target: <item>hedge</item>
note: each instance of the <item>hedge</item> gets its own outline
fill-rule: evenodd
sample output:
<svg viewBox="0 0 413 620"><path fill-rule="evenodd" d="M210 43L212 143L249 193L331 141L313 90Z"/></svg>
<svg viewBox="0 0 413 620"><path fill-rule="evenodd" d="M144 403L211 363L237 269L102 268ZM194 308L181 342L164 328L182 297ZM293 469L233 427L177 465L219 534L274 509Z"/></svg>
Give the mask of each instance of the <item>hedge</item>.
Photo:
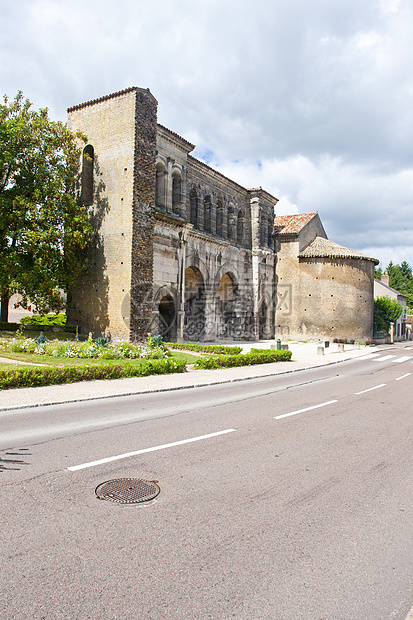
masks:
<svg viewBox="0 0 413 620"><path fill-rule="evenodd" d="M21 318L20 322L25 325L31 324L41 326L65 326L67 318L65 313L50 313L44 315L38 314L28 315Z"/></svg>
<svg viewBox="0 0 413 620"><path fill-rule="evenodd" d="M265 350L259 349L252 349L250 353L243 354L201 358L193 365L199 369L213 369L234 367L254 365L284 361L291 361L292 352L285 350L277 350L269 349Z"/></svg>
<svg viewBox="0 0 413 620"><path fill-rule="evenodd" d="M26 324L18 323L0 322L0 331L12 331L16 332L19 330L23 329L23 332L27 332L32 331L32 332L47 331L52 331L54 326L49 324ZM62 325L64 326L59 326L61 331L76 334L76 326L66 325Z"/></svg>
<svg viewBox="0 0 413 620"><path fill-rule="evenodd" d="M24 387L32 387L105 379L113 379L185 372L185 362L173 360L169 359L147 360L138 365L126 364L113 364L101 366L84 365L80 366L40 367L24 367L13 369L0 369L0 389L4 389Z"/></svg>
<svg viewBox="0 0 413 620"><path fill-rule="evenodd" d="M214 345L205 345L190 343L186 343L166 342L165 344L168 348L182 350L186 350L190 351L199 352L210 353L220 355L236 355L242 353L242 347L238 346Z"/></svg>

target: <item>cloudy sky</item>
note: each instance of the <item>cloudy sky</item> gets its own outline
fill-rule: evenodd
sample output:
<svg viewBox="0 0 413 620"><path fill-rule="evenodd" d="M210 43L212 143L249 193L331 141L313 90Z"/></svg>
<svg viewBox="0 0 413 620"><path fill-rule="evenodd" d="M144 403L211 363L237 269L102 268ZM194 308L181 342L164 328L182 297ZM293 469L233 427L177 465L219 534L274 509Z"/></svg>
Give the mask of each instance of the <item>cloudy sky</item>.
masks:
<svg viewBox="0 0 413 620"><path fill-rule="evenodd" d="M318 211L330 239L379 259L385 268L389 261L413 263L413 3L409 0L173 0L0 0L1 39L0 46L0 90L12 98L20 88L37 108L47 106L53 119L65 120L67 107L132 86L149 87L159 102L159 122L198 145L194 154L247 188L261 186L279 198L277 214Z"/></svg>

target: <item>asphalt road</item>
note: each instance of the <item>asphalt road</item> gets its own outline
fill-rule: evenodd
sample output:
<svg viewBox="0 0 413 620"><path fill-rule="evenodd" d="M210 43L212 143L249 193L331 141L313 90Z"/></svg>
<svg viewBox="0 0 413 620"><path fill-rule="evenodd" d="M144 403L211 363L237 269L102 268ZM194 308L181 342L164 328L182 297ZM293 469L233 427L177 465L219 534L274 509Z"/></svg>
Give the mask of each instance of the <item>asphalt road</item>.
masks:
<svg viewBox="0 0 413 620"><path fill-rule="evenodd" d="M2 558L0 616L2 620L118 619L183 620L226 619L315 620L405 620L413 601L412 396L413 350L395 346L389 358L386 351L371 357L299 373L202 388L0 413L0 489ZM159 481L161 494L148 505L126 506L96 499L95 488L104 481L127 477Z"/></svg>

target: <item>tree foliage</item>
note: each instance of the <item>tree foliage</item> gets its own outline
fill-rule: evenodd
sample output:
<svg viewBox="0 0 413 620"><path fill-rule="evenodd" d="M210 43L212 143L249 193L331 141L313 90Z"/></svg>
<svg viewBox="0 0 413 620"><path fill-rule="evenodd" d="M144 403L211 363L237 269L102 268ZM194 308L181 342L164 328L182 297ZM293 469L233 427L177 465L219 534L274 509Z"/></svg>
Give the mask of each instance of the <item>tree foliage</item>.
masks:
<svg viewBox="0 0 413 620"><path fill-rule="evenodd" d="M408 300L407 304L409 308L413 308L413 280L412 267L404 260L400 265L390 262L386 270L389 276L389 284L390 286L406 296Z"/></svg>
<svg viewBox="0 0 413 620"><path fill-rule="evenodd" d="M63 123L49 120L47 109L33 110L31 102L20 91L12 102L5 96L0 108L0 295L4 302L15 291L22 295L22 306L27 305L29 299L39 312L61 309L63 305L60 290L65 290L76 278L84 266L80 251L86 245L91 233L90 217L82 206L75 200L74 189L78 171L80 152L76 138L86 140L81 134L73 135Z"/></svg>
<svg viewBox="0 0 413 620"><path fill-rule="evenodd" d="M385 296L381 296L374 300L374 332L377 333L383 331L388 334L390 328L390 324L398 319L401 315L403 309L402 305L395 300Z"/></svg>

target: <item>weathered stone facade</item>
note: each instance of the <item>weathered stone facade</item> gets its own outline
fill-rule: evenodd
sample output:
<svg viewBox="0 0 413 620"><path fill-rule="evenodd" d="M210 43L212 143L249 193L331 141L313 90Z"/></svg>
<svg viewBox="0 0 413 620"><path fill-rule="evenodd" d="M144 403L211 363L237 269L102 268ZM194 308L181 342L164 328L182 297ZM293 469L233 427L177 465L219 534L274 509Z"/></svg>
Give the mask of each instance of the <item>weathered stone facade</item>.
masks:
<svg viewBox="0 0 413 620"><path fill-rule="evenodd" d="M81 325L82 330L117 338L144 338L148 332L164 334L165 339L214 340L218 338L256 339L273 337L275 296L274 277L273 225L275 198L260 188L249 190L223 176L189 154L195 146L156 122L157 102L148 90L133 88L68 109L69 126L84 132L89 140L84 152L80 200L93 211L95 238L88 251L89 271L71 292L68 321Z"/></svg>
<svg viewBox="0 0 413 620"><path fill-rule="evenodd" d="M275 217L276 248L278 259L276 269L277 293L277 303L275 319L275 333L281 337L287 338L331 339L338 338L371 339L373 335L373 293L374 267L379 261L329 241L317 213L311 213L294 216Z"/></svg>

